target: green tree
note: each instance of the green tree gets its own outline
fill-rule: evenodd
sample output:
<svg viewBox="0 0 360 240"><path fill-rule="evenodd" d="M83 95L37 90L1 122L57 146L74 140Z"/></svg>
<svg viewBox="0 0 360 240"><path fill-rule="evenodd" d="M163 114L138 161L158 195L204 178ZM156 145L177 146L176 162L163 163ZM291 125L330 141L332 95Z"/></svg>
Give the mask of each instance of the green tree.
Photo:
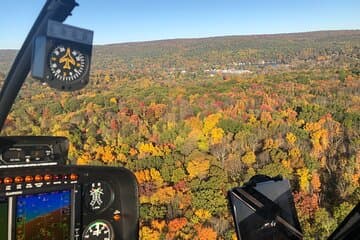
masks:
<svg viewBox="0 0 360 240"><path fill-rule="evenodd" d="M321 208L316 211L314 221L314 226L313 224L314 230L314 237L316 237L316 239L326 239L335 229L337 225L336 220L331 217L328 212L323 208Z"/></svg>
<svg viewBox="0 0 360 240"><path fill-rule="evenodd" d="M346 71L345 73L344 69L340 69L338 72L339 80L342 82L344 82L346 78Z"/></svg>
<svg viewBox="0 0 360 240"><path fill-rule="evenodd" d="M338 224L340 224L350 212L354 207L355 206L347 202L344 202L337 206L336 207L335 206L333 215Z"/></svg>

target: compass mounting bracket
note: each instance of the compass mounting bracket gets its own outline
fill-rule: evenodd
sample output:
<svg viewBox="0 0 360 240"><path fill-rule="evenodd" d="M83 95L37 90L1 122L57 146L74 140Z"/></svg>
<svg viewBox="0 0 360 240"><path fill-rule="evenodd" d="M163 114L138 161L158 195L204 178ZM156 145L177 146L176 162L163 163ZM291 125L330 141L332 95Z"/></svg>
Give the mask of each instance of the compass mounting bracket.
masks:
<svg viewBox="0 0 360 240"><path fill-rule="evenodd" d="M71 91L78 90L86 86L89 80L90 65L91 61L93 36L93 31L72 26L55 21L49 20L45 34L37 37L34 43L31 72L32 77L40 80L53 88L64 91Z"/></svg>

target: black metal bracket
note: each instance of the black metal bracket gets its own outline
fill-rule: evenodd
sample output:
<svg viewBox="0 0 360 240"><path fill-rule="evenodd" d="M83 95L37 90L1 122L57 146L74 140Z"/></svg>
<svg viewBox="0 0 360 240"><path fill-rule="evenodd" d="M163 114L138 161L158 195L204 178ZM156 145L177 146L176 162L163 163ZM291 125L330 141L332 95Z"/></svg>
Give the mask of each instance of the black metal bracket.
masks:
<svg viewBox="0 0 360 240"><path fill-rule="evenodd" d="M62 22L69 16L70 16L72 11L78 4L73 0L48 0L45 4L41 11L27 36L14 61L7 76L6 77L0 92L0 130L1 130L15 100L31 68L31 59L34 40L38 36L43 35L47 26L48 20L52 20Z"/></svg>

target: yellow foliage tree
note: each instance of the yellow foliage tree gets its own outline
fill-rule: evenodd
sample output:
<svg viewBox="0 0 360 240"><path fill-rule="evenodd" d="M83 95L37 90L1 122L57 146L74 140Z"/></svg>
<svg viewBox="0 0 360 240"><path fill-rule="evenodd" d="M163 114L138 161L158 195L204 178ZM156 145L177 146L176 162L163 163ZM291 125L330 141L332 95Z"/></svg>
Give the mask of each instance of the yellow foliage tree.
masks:
<svg viewBox="0 0 360 240"><path fill-rule="evenodd" d="M149 156L163 156L164 154L159 147L155 146L151 143L144 143L142 142L137 145L137 146L139 153L138 158L140 159Z"/></svg>
<svg viewBox="0 0 360 240"><path fill-rule="evenodd" d="M206 220L210 219L211 215L211 213L207 210L201 209L199 209L195 211L195 215L200 218Z"/></svg>
<svg viewBox="0 0 360 240"><path fill-rule="evenodd" d="M169 186L161 188L154 193L149 199L149 202L152 204L166 204L170 203L173 199L176 193L174 189L172 187Z"/></svg>
<svg viewBox="0 0 360 240"><path fill-rule="evenodd" d="M231 235L231 239L233 240L237 240L238 239L236 233L234 233Z"/></svg>
<svg viewBox="0 0 360 240"><path fill-rule="evenodd" d="M211 130L211 139L213 144L217 144L221 143L222 139L223 139L224 133L223 129L219 128L216 127Z"/></svg>
<svg viewBox="0 0 360 240"><path fill-rule="evenodd" d="M145 240L159 240L161 235L159 231L152 229L146 226L142 226L139 235L140 235L140 239Z"/></svg>
<svg viewBox="0 0 360 240"><path fill-rule="evenodd" d="M110 82L111 78L109 74L106 74L104 78L105 83L106 82Z"/></svg>
<svg viewBox="0 0 360 240"><path fill-rule="evenodd" d="M88 152L86 152L80 156L77 160L77 164L80 165L88 165L90 163L91 159L91 154Z"/></svg>
<svg viewBox="0 0 360 240"><path fill-rule="evenodd" d="M211 217L211 213L207 210L201 209L199 209L195 211L195 215L194 216L191 220L192 222L196 224L205 222L206 221L210 219Z"/></svg>
<svg viewBox="0 0 360 240"><path fill-rule="evenodd" d="M242 155L241 161L248 166L250 166L256 162L256 156L254 152L252 151L248 151L248 153L247 151L243 157Z"/></svg>
<svg viewBox="0 0 360 240"><path fill-rule="evenodd" d="M203 127L202 121L198 118L200 117L192 117L186 120L185 121L186 125L190 127L192 129L196 129L201 130Z"/></svg>
<svg viewBox="0 0 360 240"><path fill-rule="evenodd" d="M113 147L106 145L108 146L102 147L104 146L99 146L95 148L95 154L96 152L95 158L107 164L109 164L114 163L116 159L116 155Z"/></svg>
<svg viewBox="0 0 360 240"><path fill-rule="evenodd" d="M153 228L161 232L165 226L166 225L165 220L152 220L151 223L152 228Z"/></svg>
<svg viewBox="0 0 360 240"><path fill-rule="evenodd" d="M326 119L321 119L317 122L313 123L307 123L305 127L305 130L309 132L311 138L311 142L313 146L312 154L316 157L319 157L321 153L322 153L328 148L329 144L329 134L328 130L323 128L323 124L325 124Z"/></svg>
<svg viewBox="0 0 360 240"><path fill-rule="evenodd" d="M110 103L113 104L117 104L117 99L115 97L111 97L113 98L110 98Z"/></svg>
<svg viewBox="0 0 360 240"><path fill-rule="evenodd" d="M254 125L258 122L257 121L256 116L252 113L250 114L249 115L248 120L249 124Z"/></svg>
<svg viewBox="0 0 360 240"><path fill-rule="evenodd" d="M206 176L208 172L210 165L210 161L206 159L199 157L189 161L189 162L186 169L189 174L189 177L192 178L197 177L202 178Z"/></svg>
<svg viewBox="0 0 360 240"><path fill-rule="evenodd" d="M309 192L309 178L310 178L309 174L309 170L306 168L302 168L297 170L297 174L299 177L299 182L300 190L307 193Z"/></svg>
<svg viewBox="0 0 360 240"><path fill-rule="evenodd" d="M282 160L281 163L286 169L291 169L291 164L290 160Z"/></svg>
<svg viewBox="0 0 360 240"><path fill-rule="evenodd" d="M264 140L264 144L263 149L275 149L279 147L280 145L280 141L277 139L273 140L272 138L268 138Z"/></svg>
<svg viewBox="0 0 360 240"><path fill-rule="evenodd" d="M321 129L321 124L318 122L309 122L311 123L306 123L305 128L306 131L311 132L315 132Z"/></svg>
<svg viewBox="0 0 360 240"><path fill-rule="evenodd" d="M121 153L118 153L117 156L117 160L121 162L126 163L127 162L127 158L125 154Z"/></svg>
<svg viewBox="0 0 360 240"><path fill-rule="evenodd" d="M207 136L201 135L198 141L198 146L199 150L203 151L204 152L210 151L209 150L209 140Z"/></svg>
<svg viewBox="0 0 360 240"><path fill-rule="evenodd" d="M203 137L202 131L198 129L192 129L188 136L188 138L189 138L193 139L198 140L202 137Z"/></svg>
<svg viewBox="0 0 360 240"><path fill-rule="evenodd" d="M139 184L141 184L147 182L154 182L157 187L161 187L163 185L164 181L159 171L153 168L149 169L147 169L135 172L135 175L137 179Z"/></svg>
<svg viewBox="0 0 360 240"><path fill-rule="evenodd" d="M296 136L292 133L290 132L286 134L286 139L288 143L292 146L294 145L297 139Z"/></svg>
<svg viewBox="0 0 360 240"><path fill-rule="evenodd" d="M283 111L281 111L281 117L291 123L296 121L297 117L297 112L290 108L287 109Z"/></svg>
<svg viewBox="0 0 360 240"><path fill-rule="evenodd" d="M212 114L208 116L204 119L204 125L202 130L205 135L209 134L211 131L218 123L221 118L221 114L219 113L215 114Z"/></svg>
<svg viewBox="0 0 360 240"><path fill-rule="evenodd" d="M301 152L299 148L295 147L296 148L292 148L289 152L289 155L292 160L298 160L301 156Z"/></svg>

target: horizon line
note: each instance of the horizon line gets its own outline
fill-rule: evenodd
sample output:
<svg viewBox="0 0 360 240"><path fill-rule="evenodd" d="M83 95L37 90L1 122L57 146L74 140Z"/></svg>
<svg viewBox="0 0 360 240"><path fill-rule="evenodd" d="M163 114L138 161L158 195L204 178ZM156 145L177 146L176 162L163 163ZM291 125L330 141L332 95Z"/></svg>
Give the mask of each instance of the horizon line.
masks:
<svg viewBox="0 0 360 240"><path fill-rule="evenodd" d="M241 35L234 34L216 35L212 36L194 37L182 37L168 38L158 39L142 40L126 41L122 42L106 43L94 43L93 46L108 46L115 45L144 43L159 42L164 41L185 40L194 40L209 39L213 38L234 37L245 37L264 36L285 35L292 35L308 33L332 32L339 32L344 31L348 32L355 31L360 31L360 29L336 29L332 30L312 30L308 31L292 32L288 32L266 33L259 33L239 34ZM21 48L0 48L0 50L5 51L17 51Z"/></svg>

